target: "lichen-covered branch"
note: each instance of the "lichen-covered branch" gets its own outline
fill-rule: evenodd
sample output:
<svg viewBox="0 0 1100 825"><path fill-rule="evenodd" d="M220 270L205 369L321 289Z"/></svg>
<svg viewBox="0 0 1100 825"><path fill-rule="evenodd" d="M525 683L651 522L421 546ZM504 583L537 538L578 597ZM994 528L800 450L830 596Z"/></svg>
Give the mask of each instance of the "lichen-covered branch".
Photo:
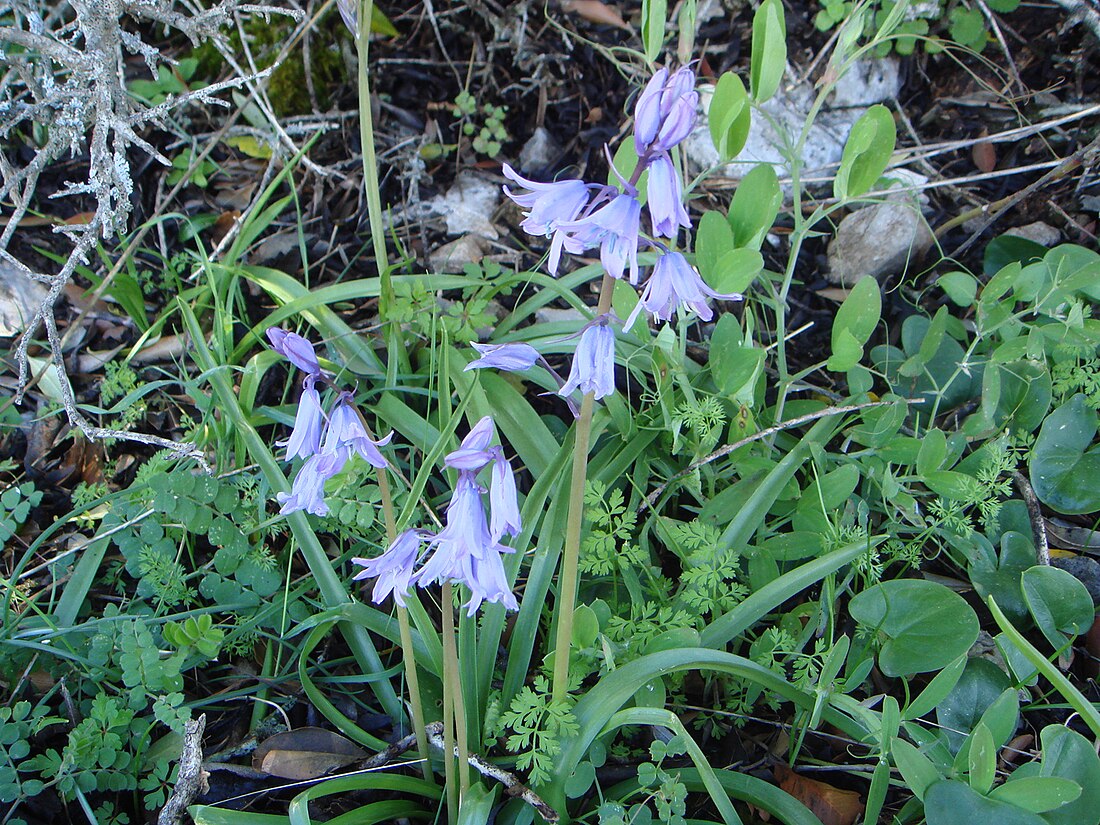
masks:
<svg viewBox="0 0 1100 825"><path fill-rule="evenodd" d="M71 14L64 17L66 6L43 0L10 0L0 3L0 11L11 23L0 31L0 46L4 47L6 70L0 82L0 137L10 154L0 154L0 201L14 204L0 238L0 256L27 276L47 284L46 296L28 321L14 351L19 370L18 401L32 380L27 350L44 327L68 420L90 438L113 437L142 442L192 455L195 447L150 435L94 427L79 411L67 373L53 309L77 266L87 264L98 242L116 237L128 228L134 186L130 166L136 155L148 155L166 166L171 164L138 130L163 125L173 111L194 102L216 103L218 93L250 83L263 75L238 76L149 108L127 93L123 65L127 55L138 54L154 73L159 64L173 62L137 34L138 23L151 22L184 33L194 44L210 40L223 45L221 30L238 12L300 16L297 11L224 0L208 10L184 0L70 0ZM36 272L9 249L30 206L43 170L63 158L87 153L87 177L67 183L52 197L92 196L95 209L86 223L60 225L54 229L72 243L66 259L55 272ZM30 162L17 161L15 151L29 142L29 131L35 124L49 124L43 145L35 147Z"/></svg>

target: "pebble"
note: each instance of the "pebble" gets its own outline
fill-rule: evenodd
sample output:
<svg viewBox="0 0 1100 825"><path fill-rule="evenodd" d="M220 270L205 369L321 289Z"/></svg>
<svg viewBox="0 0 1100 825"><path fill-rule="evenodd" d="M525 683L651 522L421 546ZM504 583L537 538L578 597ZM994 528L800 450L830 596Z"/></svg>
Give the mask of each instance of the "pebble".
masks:
<svg viewBox="0 0 1100 825"><path fill-rule="evenodd" d="M802 159L804 178L826 177L833 173L842 156L844 145L852 126L869 106L891 99L900 92L899 62L893 57L858 62L838 81L835 91L820 112L805 142ZM789 176L789 168L779 148L784 142L765 118L754 115L746 145L735 161L722 167L721 175L738 181L756 163L773 163L780 178ZM761 106L793 140L800 132L817 93L811 81L783 89ZM714 89L702 87L700 96L704 114L697 127L684 143L684 152L697 167L707 169L722 166L710 136L706 116Z"/></svg>
<svg viewBox="0 0 1100 825"><path fill-rule="evenodd" d="M429 256L429 264L433 272L443 274L454 274L463 273L465 264L481 262L486 250L486 242L479 236L472 234L468 234L435 249Z"/></svg>
<svg viewBox="0 0 1100 825"><path fill-rule="evenodd" d="M935 240L917 206L910 202L891 200L864 208L849 214L840 223L836 236L828 246L828 271L825 275L832 284L849 288L862 278L868 276L881 280L887 276L902 273L910 265L922 258Z"/></svg>
<svg viewBox="0 0 1100 825"><path fill-rule="evenodd" d="M1032 223L1009 229L1005 234L1026 239L1049 248L1058 244L1062 238L1060 230L1042 221L1037 221Z"/></svg>

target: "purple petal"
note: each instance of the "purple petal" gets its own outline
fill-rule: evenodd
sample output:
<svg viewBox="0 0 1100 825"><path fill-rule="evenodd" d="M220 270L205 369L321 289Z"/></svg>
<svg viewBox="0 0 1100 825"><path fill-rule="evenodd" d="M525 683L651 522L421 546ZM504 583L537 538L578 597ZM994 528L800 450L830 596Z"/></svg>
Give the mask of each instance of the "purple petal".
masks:
<svg viewBox="0 0 1100 825"><path fill-rule="evenodd" d="M459 448L444 456L444 463L449 467L465 471L476 472L488 464L494 457L489 448L495 433L494 425L491 417L486 416L478 421L461 443Z"/></svg>
<svg viewBox="0 0 1100 825"><path fill-rule="evenodd" d="M592 321L583 331L575 353L568 378L558 395L567 396L579 388L583 394L593 393L597 400L613 393L615 388L614 374L615 337L606 314Z"/></svg>
<svg viewBox="0 0 1100 825"><path fill-rule="evenodd" d="M665 152L653 160L649 167L648 206L655 234L662 237L676 238L680 226L690 228L691 222L682 201L681 181L669 156Z"/></svg>
<svg viewBox="0 0 1100 825"><path fill-rule="evenodd" d="M425 537L425 532L417 530L407 530L400 534L385 552L376 559L353 558L351 562L364 568L353 577L354 581L372 577L377 579L372 593L372 601L378 604L391 594L398 605L405 607L419 555L420 546Z"/></svg>
<svg viewBox="0 0 1100 825"><path fill-rule="evenodd" d="M489 344L471 343L481 357L467 364L463 371L468 371L474 369L493 368L511 372L528 370L539 359L539 353L531 345L521 343Z"/></svg>
<svg viewBox="0 0 1100 825"><path fill-rule="evenodd" d="M278 445L288 447L283 460L290 461L298 457L307 458L320 450L321 434L324 421L324 416L318 391L310 384L302 392L291 434L286 442L278 442Z"/></svg>
<svg viewBox="0 0 1100 825"><path fill-rule="evenodd" d="M271 327L266 332L274 350L285 357L298 368L311 375L320 376L321 370L312 343L300 335L277 328Z"/></svg>
<svg viewBox="0 0 1100 825"><path fill-rule="evenodd" d="M500 454L494 462L490 487L490 531L494 540L498 540L505 534L517 536L522 528L515 478L510 463Z"/></svg>

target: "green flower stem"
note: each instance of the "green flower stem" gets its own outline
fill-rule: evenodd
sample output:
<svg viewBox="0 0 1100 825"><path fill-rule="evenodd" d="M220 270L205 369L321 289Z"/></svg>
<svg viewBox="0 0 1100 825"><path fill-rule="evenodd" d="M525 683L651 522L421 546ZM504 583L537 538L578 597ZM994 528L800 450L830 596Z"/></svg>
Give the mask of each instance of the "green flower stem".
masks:
<svg viewBox="0 0 1100 825"><path fill-rule="evenodd" d="M218 367L206 343L206 339L190 306L181 300L178 304L192 342L193 355L211 386L222 414L230 420L274 492L288 492L290 486L266 442L259 435L245 416L226 374L226 369ZM343 583L334 571L332 561L325 552L304 513L298 511L286 515L286 521L315 580L326 608L340 607L352 601ZM363 673L374 674L383 672L384 668L367 629L342 621L340 628ZM373 689L384 711L398 723L405 718L402 704L388 679L373 682Z"/></svg>
<svg viewBox="0 0 1100 825"><path fill-rule="evenodd" d="M425 780L435 783L431 765L431 759L425 727L425 721L408 612L405 607L397 605L397 615L409 694L409 701L418 751L423 761L421 767ZM392 545L397 536L397 532L392 495L386 468L376 468L376 474L381 496L381 501L388 542ZM415 587L408 598L417 598Z"/></svg>
<svg viewBox="0 0 1100 825"><path fill-rule="evenodd" d="M449 821L452 825L456 822L459 808L458 786L455 775L455 695L461 696L461 687L456 684L457 674L457 655L455 639L452 584L448 581L443 584L441 596L442 606L442 639L444 662L443 684L444 748L445 783Z"/></svg>
<svg viewBox="0 0 1100 825"><path fill-rule="evenodd" d="M1059 692L1079 715L1095 736L1100 737L1100 710L1081 693L1059 669L1055 666L1018 631L1000 609L993 597L989 596L986 602L996 623L1018 650L1051 684L1055 690Z"/></svg>
<svg viewBox="0 0 1100 825"><path fill-rule="evenodd" d="M579 553L583 513L583 504L595 395L587 393L583 396L579 417L577 422L566 534L558 585L557 626L555 645L552 701L557 702L565 699L568 687L568 672L578 579ZM615 279L604 273L596 315L604 314L610 310Z"/></svg>
<svg viewBox="0 0 1100 825"><path fill-rule="evenodd" d="M449 692L454 714L454 723L458 753L459 805L468 793L470 786L470 775L468 741L466 726L465 699L462 688L454 620L453 597L453 585L447 581L442 588L444 679L445 691ZM449 751L448 757L453 757L453 751Z"/></svg>

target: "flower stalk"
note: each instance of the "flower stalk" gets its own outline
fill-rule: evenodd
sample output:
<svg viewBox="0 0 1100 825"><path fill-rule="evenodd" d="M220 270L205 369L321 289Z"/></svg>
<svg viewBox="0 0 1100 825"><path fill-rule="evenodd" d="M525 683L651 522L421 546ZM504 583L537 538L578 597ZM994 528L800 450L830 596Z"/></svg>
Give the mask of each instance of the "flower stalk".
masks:
<svg viewBox="0 0 1100 825"><path fill-rule="evenodd" d="M407 682L409 690L409 704L418 751L422 759L422 774L427 781L434 783L434 776L431 766L431 761L420 689L409 618L407 608L396 604L396 609ZM397 533L392 494L387 473L385 468L376 468L376 475L379 487L382 507L388 543L392 544L397 539Z"/></svg>
<svg viewBox="0 0 1100 825"><path fill-rule="evenodd" d="M568 688L568 670L578 581L579 553L583 515L583 505L595 394L590 391L583 396L576 429L566 534L558 583L557 625L552 688L552 702L564 701ZM605 271L601 285L597 316L610 311L615 279Z"/></svg>

